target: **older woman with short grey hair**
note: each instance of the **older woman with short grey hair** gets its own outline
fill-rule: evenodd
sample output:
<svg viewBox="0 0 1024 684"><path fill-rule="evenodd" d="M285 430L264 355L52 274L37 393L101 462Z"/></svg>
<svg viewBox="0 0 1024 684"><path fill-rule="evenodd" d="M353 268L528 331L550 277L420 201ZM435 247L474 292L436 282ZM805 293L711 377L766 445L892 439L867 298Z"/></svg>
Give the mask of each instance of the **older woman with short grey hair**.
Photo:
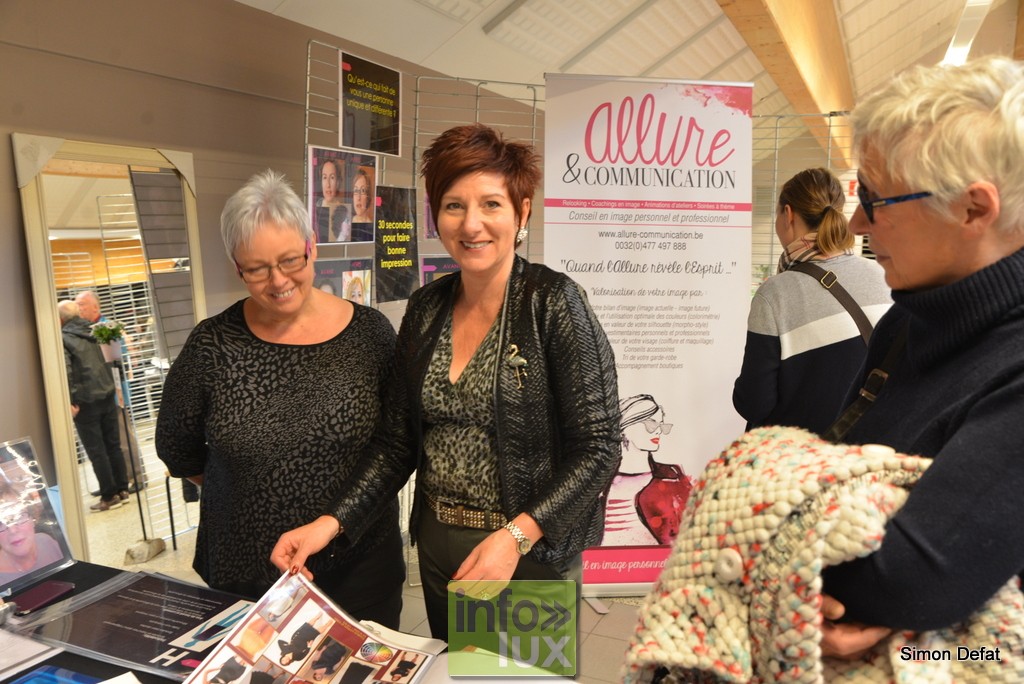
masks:
<svg viewBox="0 0 1024 684"><path fill-rule="evenodd" d="M210 586L257 599L281 575L268 559L278 535L310 519L352 474L380 416L382 398L394 355L395 332L389 321L376 310L338 298L313 286L317 248L305 205L280 174L268 171L257 175L227 200L221 219L222 238L229 258L249 295L195 328L171 368L165 384L156 437L158 454L175 477L185 477L202 485L201 514L193 567ZM371 533L351 545L340 539L316 559L318 585L357 619L368 619L398 629L404 568L396 498L392 497L375 510Z"/></svg>
<svg viewBox="0 0 1024 684"><path fill-rule="evenodd" d="M928 631L964 621L1008 582L1024 577L1024 461L1021 457L1024 429L1024 170L1024 63L991 56L959 67L916 68L901 75L862 102L854 112L855 144L860 156L860 204L851 221L852 230L867 237L893 291L894 304L875 329L858 386L877 368L889 378L869 393L878 396L841 439L852 444L879 443L935 459L889 524L880 548L874 554L824 570L825 618L853 621L842 625L826 622L822 647L825 654L856 656L892 630ZM1024 625L1006 622L998 634L980 635L971 649L1021 644Z"/></svg>

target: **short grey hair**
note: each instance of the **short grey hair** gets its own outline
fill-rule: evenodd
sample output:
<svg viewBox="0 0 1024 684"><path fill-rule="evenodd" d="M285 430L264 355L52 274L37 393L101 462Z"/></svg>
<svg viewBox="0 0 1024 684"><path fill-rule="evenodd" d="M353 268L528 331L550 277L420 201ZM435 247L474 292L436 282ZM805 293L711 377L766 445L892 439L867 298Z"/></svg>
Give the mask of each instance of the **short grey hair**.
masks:
<svg viewBox="0 0 1024 684"><path fill-rule="evenodd" d="M57 304L59 318L62 325L75 318L80 315L78 304L72 300L62 300Z"/></svg>
<svg viewBox="0 0 1024 684"><path fill-rule="evenodd" d="M221 236L230 260L235 261L235 251L241 246L251 245L254 236L266 223L271 222L292 228L306 241L315 242L308 209L282 174L269 169L255 175L228 199L221 214Z"/></svg>
<svg viewBox="0 0 1024 684"><path fill-rule="evenodd" d="M855 146L861 158L869 149L883 161L888 178L907 186L909 192L930 191L934 197L923 200L942 215L951 216L950 207L974 181L989 181L999 189L1001 209L997 229L1009 233L1024 230L1024 100L1024 62L993 56L970 61L962 66L915 67L899 75L891 82L862 101L852 113Z"/></svg>

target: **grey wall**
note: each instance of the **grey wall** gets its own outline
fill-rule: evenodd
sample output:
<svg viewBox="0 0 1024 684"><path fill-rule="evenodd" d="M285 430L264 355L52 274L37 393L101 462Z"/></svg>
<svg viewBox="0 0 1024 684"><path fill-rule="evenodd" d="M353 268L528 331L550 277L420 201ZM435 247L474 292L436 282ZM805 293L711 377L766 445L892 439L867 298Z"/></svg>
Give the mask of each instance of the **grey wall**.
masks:
<svg viewBox="0 0 1024 684"><path fill-rule="evenodd" d="M91 0L85 3L62 0L3 0L0 4L0 136L7 150L0 155L0 258L0 350L0 377L6 390L0 413L0 441L26 436L33 438L48 477L52 478L51 450L20 206L9 136L16 132L96 142L180 150L194 154L207 310L212 315L246 294L227 263L219 237L219 215L225 199L252 174L269 166L284 172L301 188L304 162L305 79L308 41L313 38L410 74L424 70L373 50L348 43L229 0ZM410 77L403 86L405 102L412 102Z"/></svg>

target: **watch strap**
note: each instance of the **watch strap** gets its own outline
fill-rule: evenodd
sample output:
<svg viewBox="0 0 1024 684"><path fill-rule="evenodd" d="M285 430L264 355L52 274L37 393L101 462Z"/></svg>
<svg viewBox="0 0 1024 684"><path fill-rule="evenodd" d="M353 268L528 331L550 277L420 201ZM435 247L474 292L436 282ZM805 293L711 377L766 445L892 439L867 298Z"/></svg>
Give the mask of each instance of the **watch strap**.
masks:
<svg viewBox="0 0 1024 684"><path fill-rule="evenodd" d="M532 547L532 543L522 530L511 520L504 525L504 529L509 531L517 543L517 550L520 555L525 555Z"/></svg>

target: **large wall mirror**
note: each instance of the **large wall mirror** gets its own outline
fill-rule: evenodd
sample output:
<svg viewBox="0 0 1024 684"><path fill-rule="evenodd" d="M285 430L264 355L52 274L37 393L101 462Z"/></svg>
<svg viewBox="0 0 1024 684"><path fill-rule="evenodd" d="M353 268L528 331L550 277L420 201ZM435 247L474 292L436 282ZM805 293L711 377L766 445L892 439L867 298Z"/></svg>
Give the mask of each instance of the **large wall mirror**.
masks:
<svg viewBox="0 0 1024 684"><path fill-rule="evenodd" d="M199 522L196 508L188 503L178 482L168 487L164 467L156 456L153 437L165 373L194 325L205 316L191 154L172 151L86 143L47 137L13 134L18 182L21 194L58 492L69 542L77 558L118 566L127 547L140 539L168 538ZM130 503L111 511L91 511L99 487L89 457L79 441L72 418L57 302L92 296L99 305L99 321L123 325L123 339L103 348L118 389L122 449L134 493Z"/></svg>

